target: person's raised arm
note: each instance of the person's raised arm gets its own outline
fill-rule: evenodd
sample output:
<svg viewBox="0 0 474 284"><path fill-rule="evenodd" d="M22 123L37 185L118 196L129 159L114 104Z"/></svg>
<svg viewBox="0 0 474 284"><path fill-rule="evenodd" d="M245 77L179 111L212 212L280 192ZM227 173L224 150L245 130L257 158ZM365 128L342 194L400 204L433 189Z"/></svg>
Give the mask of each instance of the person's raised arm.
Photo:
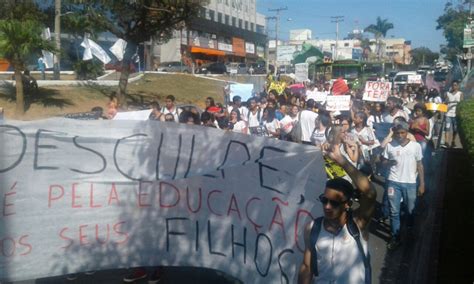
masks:
<svg viewBox="0 0 474 284"><path fill-rule="evenodd" d="M367 177L355 167L341 154L340 149L340 145L332 145L326 155L333 160L341 166L350 177L355 185L359 190L361 194L360 195L359 202L360 206L354 212L354 216L360 228L360 229L364 230L367 226L370 220L375 209L376 199L376 192L374 187Z"/></svg>

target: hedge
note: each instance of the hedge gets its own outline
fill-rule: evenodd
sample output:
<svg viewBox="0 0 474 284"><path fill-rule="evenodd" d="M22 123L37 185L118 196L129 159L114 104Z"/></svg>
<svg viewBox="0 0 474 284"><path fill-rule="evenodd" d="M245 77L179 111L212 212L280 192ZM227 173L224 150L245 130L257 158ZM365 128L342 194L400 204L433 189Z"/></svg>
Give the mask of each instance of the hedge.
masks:
<svg viewBox="0 0 474 284"><path fill-rule="evenodd" d="M464 149L466 149L469 154L471 162L474 162L474 99L468 99L461 102L458 107L458 116L459 132L460 136Z"/></svg>

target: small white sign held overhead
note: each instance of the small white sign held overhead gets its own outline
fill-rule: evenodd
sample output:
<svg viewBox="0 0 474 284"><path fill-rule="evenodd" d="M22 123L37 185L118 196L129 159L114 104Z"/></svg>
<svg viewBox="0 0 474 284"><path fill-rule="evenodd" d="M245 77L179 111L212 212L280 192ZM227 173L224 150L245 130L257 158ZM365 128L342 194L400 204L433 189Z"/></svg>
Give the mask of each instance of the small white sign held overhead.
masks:
<svg viewBox="0 0 474 284"><path fill-rule="evenodd" d="M363 97L363 100L368 101L385 102L390 94L391 88L391 83L389 82L371 81L367 81L366 84Z"/></svg>
<svg viewBox="0 0 474 284"><path fill-rule="evenodd" d="M415 74L417 75L408 75L407 82L409 84L422 84L422 76L419 74Z"/></svg>
<svg viewBox="0 0 474 284"><path fill-rule="evenodd" d="M298 82L303 82L308 80L308 68L309 64L307 63L298 63L300 64L295 64L295 77L296 75L295 81Z"/></svg>
<svg viewBox="0 0 474 284"><path fill-rule="evenodd" d="M345 111L350 110L350 100L351 96L349 95L340 95L336 96L330 95L332 96L327 96L326 101L326 109L329 111Z"/></svg>

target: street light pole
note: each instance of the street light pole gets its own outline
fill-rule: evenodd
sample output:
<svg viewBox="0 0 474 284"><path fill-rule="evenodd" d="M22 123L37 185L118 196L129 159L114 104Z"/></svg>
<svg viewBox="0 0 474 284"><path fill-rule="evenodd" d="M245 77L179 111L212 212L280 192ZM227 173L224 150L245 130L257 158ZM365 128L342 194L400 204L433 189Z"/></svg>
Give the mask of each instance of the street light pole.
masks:
<svg viewBox="0 0 474 284"><path fill-rule="evenodd" d="M60 77L60 62L61 32L60 28L61 24L60 22L61 16L61 0L55 0L55 35L56 53L55 51L53 62L54 60L54 79L59 81Z"/></svg>
<svg viewBox="0 0 474 284"><path fill-rule="evenodd" d="M344 16L331 16L331 22L336 23L336 38L335 51L333 56L333 60L336 60L337 58L338 45L339 29L339 22L343 22L344 20Z"/></svg>
<svg viewBox="0 0 474 284"><path fill-rule="evenodd" d="M280 11L288 10L288 8L286 7L279 7L281 8L273 9L268 9L268 11L277 13L278 14L274 17L276 21L275 26L275 34L276 32L275 39L275 74L277 71L278 65L277 62L278 64L277 58L278 60L278 45L279 27Z"/></svg>

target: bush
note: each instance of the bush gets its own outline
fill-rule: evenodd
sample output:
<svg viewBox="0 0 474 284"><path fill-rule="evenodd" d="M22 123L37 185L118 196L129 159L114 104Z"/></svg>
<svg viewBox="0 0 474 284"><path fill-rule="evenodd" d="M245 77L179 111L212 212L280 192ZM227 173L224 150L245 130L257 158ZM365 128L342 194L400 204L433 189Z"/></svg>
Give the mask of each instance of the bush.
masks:
<svg viewBox="0 0 474 284"><path fill-rule="evenodd" d="M462 144L469 154L471 162L474 162L474 99L468 99L461 102L458 107L458 116L459 132Z"/></svg>
<svg viewBox="0 0 474 284"><path fill-rule="evenodd" d="M104 74L104 70L103 65L102 63L94 59L92 60L84 61L80 60L76 62L73 66L76 73L76 76L78 80L94 80L98 77Z"/></svg>

